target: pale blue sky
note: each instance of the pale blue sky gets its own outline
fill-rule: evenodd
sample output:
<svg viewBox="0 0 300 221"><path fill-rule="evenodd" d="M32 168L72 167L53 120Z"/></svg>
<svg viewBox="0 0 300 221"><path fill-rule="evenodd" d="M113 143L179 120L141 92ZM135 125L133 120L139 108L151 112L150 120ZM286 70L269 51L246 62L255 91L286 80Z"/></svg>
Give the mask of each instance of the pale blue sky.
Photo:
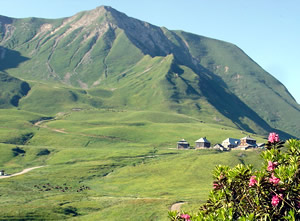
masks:
<svg viewBox="0 0 300 221"><path fill-rule="evenodd" d="M283 83L298 102L300 104L300 75L299 71L300 47L300 0L294 0L184 0L112 0L0 0L0 15L19 18L30 17L57 18L71 16L80 11L92 9L102 5L110 6L130 16L150 23L159 26L164 26L172 30L178 29L230 42L235 44L243 50L255 61L267 71L278 79Z"/></svg>

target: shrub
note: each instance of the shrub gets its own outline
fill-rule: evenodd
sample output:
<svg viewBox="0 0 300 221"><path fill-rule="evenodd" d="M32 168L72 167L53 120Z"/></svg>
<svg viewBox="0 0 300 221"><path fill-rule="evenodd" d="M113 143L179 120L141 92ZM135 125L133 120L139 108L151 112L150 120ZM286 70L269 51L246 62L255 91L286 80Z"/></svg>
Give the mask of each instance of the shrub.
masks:
<svg viewBox="0 0 300 221"><path fill-rule="evenodd" d="M37 156L49 155L51 153L48 149L44 148L45 149L41 149L37 154Z"/></svg>
<svg viewBox="0 0 300 221"><path fill-rule="evenodd" d="M300 140L292 139L288 140L285 151L282 150L284 142L280 141L278 135L274 133L270 133L268 141L266 145L266 150L262 152L261 156L264 160L263 166L260 170L254 171L252 165L238 165L233 168L220 165L216 167L213 173L214 180L213 185L213 189L210 193L208 201L202 206L197 214L169 212L169 218L172 220L181 220L185 221L190 220L239 220L243 221L254 220L300 220L300 186L299 182L300 176ZM188 220L181 215L183 215L188 215Z"/></svg>
<svg viewBox="0 0 300 221"><path fill-rule="evenodd" d="M27 152L25 151L19 147L15 147L17 148L12 148L13 154L15 156L22 155L22 156Z"/></svg>

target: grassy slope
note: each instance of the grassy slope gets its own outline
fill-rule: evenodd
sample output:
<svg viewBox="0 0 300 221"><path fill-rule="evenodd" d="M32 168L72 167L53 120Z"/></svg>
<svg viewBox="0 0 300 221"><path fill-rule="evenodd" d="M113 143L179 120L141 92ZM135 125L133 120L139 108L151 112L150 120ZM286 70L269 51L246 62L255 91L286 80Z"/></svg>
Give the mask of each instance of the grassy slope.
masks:
<svg viewBox="0 0 300 221"><path fill-rule="evenodd" d="M240 137L245 135L233 128L217 126L213 124L200 122L196 119L180 114L172 114L154 111L136 111L109 109L95 109L69 112L58 116L55 120L44 121L39 128L30 123L46 116L39 114L14 109L9 110L1 110L2 128L7 130L0 130L1 144L0 168L5 168L7 173L19 172L24 168L42 165L49 166L34 170L25 175L0 180L0 189L1 205L0 210L1 218L34 218L61 219L70 218L77 214L73 219L86 220L166 220L167 211L173 203L179 200L186 200L192 205L197 205L205 200L211 187L211 172L217 163L234 165L241 162L241 151L226 153L218 153L212 150L199 150L178 151L172 148L176 147L176 142L183 137L192 143L201 136L207 136L212 143L219 142L228 136ZM27 141L25 145L4 144L9 138L7 128L15 135L31 132L35 135ZM47 183L54 186L61 186L65 183L70 190L63 192L57 190L39 191L34 185L42 186ZM260 162L256 157L259 153L247 151L242 159L246 162L251 162L258 166ZM13 149L17 146L26 152L15 156ZM89 186L92 190L77 192L81 185ZM49 150L50 154L40 154L45 149Z"/></svg>
<svg viewBox="0 0 300 221"><path fill-rule="evenodd" d="M178 63L177 59L183 61L188 60L188 56L176 57L185 43L172 32L164 31L176 46L174 53L164 57L144 55L146 48L134 46L122 29L109 30L99 41L92 39L82 42L85 33L80 29L73 30L67 38L55 43L55 39L69 29L69 24L54 35L44 31L38 38L33 38L36 33L29 30L37 30L45 23L50 23L57 28L64 20L41 20L36 24L34 19L28 19L28 24L36 27L26 29L22 37L16 37L4 46L16 50L9 53L19 58L18 63L9 65L7 73L28 79L31 89L28 95L20 100L18 109L0 110L0 169L4 167L7 173L13 173L29 167L43 165L47 166L17 177L0 180L0 210L1 218L47 219L112 220L164 220L172 203L185 199L194 208L206 199L208 192L211 188L211 172L217 163L228 164L232 166L242 162L250 162L258 166L260 162L257 151L220 153L208 150L194 151L196 150L178 151L174 149L178 140L184 138L192 144L200 137L206 136L212 143L219 143L228 137L245 137L247 133L240 131L235 124L202 95L205 88L197 88L202 76L195 73L192 68ZM63 186L64 182L70 190L63 192L57 190L39 191L34 185L41 186L47 184ZM89 89L72 88L66 85L62 86L58 81L82 87L78 79L89 86L102 86ZM232 95L226 90L218 85L206 91L209 92L218 89L220 93L226 92L228 100ZM44 117L54 117L37 127L32 124ZM213 67L205 55L199 55L208 69ZM77 192L81 185L88 185L92 190ZM210 41L201 45L206 51ZM255 124L249 119L250 128L256 128ZM48 63L54 68L54 72L50 74ZM198 56L199 50L195 47L194 57ZM212 44L210 55L216 54ZM71 73L76 66L79 74ZM254 136L260 143L264 140L260 137ZM16 152L16 146L26 153ZM97 66L90 65L92 61L96 61ZM17 20L14 24L19 25L22 20ZM25 62L33 54L37 56ZM76 19L80 19L85 14L80 14ZM162 47L157 52L163 54ZM46 81L47 85L36 81ZM221 64L227 66L227 60ZM18 65L23 71L19 73ZM215 72L222 75L219 69ZM153 55L155 51L148 52Z"/></svg>
<svg viewBox="0 0 300 221"><path fill-rule="evenodd" d="M54 116L57 112L67 111L73 108L112 108L138 110L149 110L169 112L176 112L193 116L203 121L213 123L220 123L224 125L235 127L235 125L232 121L225 117L210 104L205 98L188 92L190 86L185 82L194 80L190 76L197 77L189 68L181 67L186 71L180 78L176 78L176 71L170 70L175 57L171 55L166 57L154 57L146 56L135 65L126 70L122 73L117 75L112 74L110 78L103 80L103 84L107 85L106 87L94 88L88 90L80 89L64 86L63 87L58 84L45 84L34 81L29 81L31 89L28 95L20 101L19 108L29 111L37 112ZM174 79L174 83L169 81L170 75Z"/></svg>
<svg viewBox="0 0 300 221"><path fill-rule="evenodd" d="M34 81L52 82L84 88L100 87L105 90L116 90L113 97L106 102L101 98L86 99L84 107L92 106L97 107L134 107L149 110L171 110L197 117L202 114L200 109L214 111L213 119L220 119L232 125L236 124L242 129L262 134L274 128L299 136L299 106L286 90L284 86L263 70L237 47L227 43L182 32L173 32L166 29L153 26L128 17L110 8L100 8L93 11L80 13L70 18L51 20L33 18L23 19L0 19L15 26L16 30L10 38L1 38L1 49L7 51L3 68L11 75L24 79ZM33 107L29 107L33 100L24 105L25 110L33 111ZM54 113L58 110L50 107L47 113ZM55 95L62 94L62 90L54 90ZM38 101L42 101L36 96L31 96ZM68 100L67 94L60 96ZM36 94L44 94L36 89ZM44 107L46 102L40 102ZM52 91L44 92L48 95ZM69 103L64 108L69 108Z"/></svg>
<svg viewBox="0 0 300 221"><path fill-rule="evenodd" d="M299 118L300 107L287 90L280 82L268 73L264 71L261 67L250 58L240 49L236 46L232 44L184 32L175 32L180 36L186 40L189 45L191 54L206 68L220 77L226 84L229 89L240 99L256 112L271 126L277 129L281 129L298 137L300 133L300 116Z"/></svg>

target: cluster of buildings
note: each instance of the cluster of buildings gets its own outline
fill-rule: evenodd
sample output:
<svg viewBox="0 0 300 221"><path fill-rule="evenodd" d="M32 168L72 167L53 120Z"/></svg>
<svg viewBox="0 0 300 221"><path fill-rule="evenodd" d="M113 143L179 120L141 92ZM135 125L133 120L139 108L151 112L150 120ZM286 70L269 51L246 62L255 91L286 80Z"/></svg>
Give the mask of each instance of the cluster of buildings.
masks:
<svg viewBox="0 0 300 221"><path fill-rule="evenodd" d="M234 148L235 149L245 150L250 148L254 148L263 147L265 143L259 144L257 144L255 139L250 137L251 136L247 136L240 139L230 138L225 139L222 143L223 144L217 144L211 147L211 143L206 139L206 137L201 138L195 141L195 149L207 149L209 148L218 149L222 151L228 151ZM191 148L189 143L185 140L183 139L177 142L177 149L187 149Z"/></svg>

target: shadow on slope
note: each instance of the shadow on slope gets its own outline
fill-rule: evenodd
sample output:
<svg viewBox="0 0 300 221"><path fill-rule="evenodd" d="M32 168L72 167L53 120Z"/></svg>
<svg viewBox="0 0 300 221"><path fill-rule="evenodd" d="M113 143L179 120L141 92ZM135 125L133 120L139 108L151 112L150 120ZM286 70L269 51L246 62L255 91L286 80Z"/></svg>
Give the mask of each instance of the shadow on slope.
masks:
<svg viewBox="0 0 300 221"><path fill-rule="evenodd" d="M19 64L30 59L23 56L17 51L13 50L0 46L0 102L0 108L6 108L12 106L18 107L19 101L22 97L27 95L30 89L31 89L28 83L17 78L11 76L6 73L6 70L12 68L18 68Z"/></svg>
<svg viewBox="0 0 300 221"><path fill-rule="evenodd" d="M280 134L284 138L289 138L294 137L287 133L273 128L262 118L253 110L234 94L230 92L225 82L218 76L204 68L200 72L210 75L208 76L212 78L212 81L208 81L207 78L205 80L200 77L199 87L203 95L207 98L208 102L212 104L220 113L230 119L240 128L253 133L261 133L266 134L270 132L275 131Z"/></svg>
<svg viewBox="0 0 300 221"><path fill-rule="evenodd" d="M280 134L284 138L288 138L292 137L291 135L282 131L273 128L254 111L241 100L234 94L230 92L226 83L218 76L201 66L196 67L194 66L190 66L194 73L198 76L194 82L189 79L184 73L184 70L178 65L179 61L174 61L171 70L173 73L177 73L177 76L186 84L185 96L182 96L182 94L178 94L178 90L174 91L172 97L174 101L182 99L199 97L197 98L203 97L220 113L224 116L232 121L236 126L242 130L245 130L252 133L267 134L270 132L275 131ZM172 85L177 84L169 78L170 79L166 78Z"/></svg>
<svg viewBox="0 0 300 221"><path fill-rule="evenodd" d="M28 60L30 59L26 57L25 57L20 54L20 52L16 51L0 46L0 71L4 71L11 68L15 68L19 66L19 64Z"/></svg>
<svg viewBox="0 0 300 221"><path fill-rule="evenodd" d="M28 83L17 78L15 78L5 73L0 73L0 108L7 108L13 106L18 107L20 99L28 94L29 90L31 89Z"/></svg>

